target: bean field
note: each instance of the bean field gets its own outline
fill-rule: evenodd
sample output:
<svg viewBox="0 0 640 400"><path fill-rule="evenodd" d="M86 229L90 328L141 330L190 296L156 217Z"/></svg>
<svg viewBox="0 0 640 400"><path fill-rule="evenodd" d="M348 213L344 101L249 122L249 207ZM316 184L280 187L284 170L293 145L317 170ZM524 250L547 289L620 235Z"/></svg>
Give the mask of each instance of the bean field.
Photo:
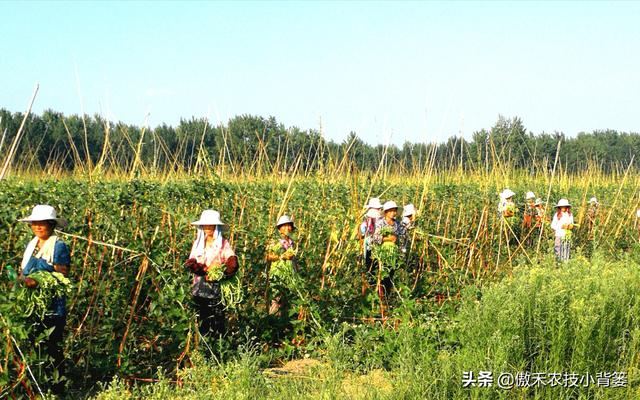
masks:
<svg viewBox="0 0 640 400"><path fill-rule="evenodd" d="M16 297L21 289L7 278L8 265L17 268L31 233L27 224L18 222L36 204L52 204L70 224L57 235L70 246L72 292L67 298L68 313L64 350L68 365L67 384L69 398L418 398L623 399L640 397L638 370L640 363L640 262L636 213L639 200L637 175L588 173L581 175L538 173L485 174L456 171L447 173L377 176L363 174L290 176L282 174L266 176L141 177L95 176L15 176L0 182L0 398L30 398L38 394L34 381L44 378L29 340L28 321ZM191 276L184 266L196 233L191 224L203 209L217 209L229 227L225 233L237 253L244 300L228 314L227 337L207 343L199 336L190 292ZM367 199L375 196L418 208L417 227L401 268L396 272L389 314L382 318L378 297L363 277L363 262L356 234ZM549 214L560 197L571 199L577 224L571 262L558 265L553 258L553 234L548 227L534 233L505 228L496 211L498 193L507 186L516 192L521 203L525 192L532 190L547 203ZM292 215L297 227L299 287L292 301L289 328L283 331L271 322L265 291L269 284L265 251L279 215ZM594 374L624 372L626 381L622 387L546 385L501 388L474 384L464 388L464 376L481 371L516 374L520 372ZM596 195L602 204L592 238L587 234L584 222L589 197ZM301 371L276 371L301 360L307 360Z"/></svg>

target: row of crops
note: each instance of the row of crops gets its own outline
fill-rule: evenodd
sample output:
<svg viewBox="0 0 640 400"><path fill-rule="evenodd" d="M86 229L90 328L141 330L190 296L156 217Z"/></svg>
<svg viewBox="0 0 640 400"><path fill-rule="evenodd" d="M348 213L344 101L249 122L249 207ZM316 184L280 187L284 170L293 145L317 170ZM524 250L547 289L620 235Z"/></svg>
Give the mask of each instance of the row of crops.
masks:
<svg viewBox="0 0 640 400"><path fill-rule="evenodd" d="M31 235L26 224L15 222L17 218L27 215L35 204L52 204L70 223L61 235L73 251L70 278L74 286L69 299L65 352L72 368L69 374L73 386L81 388L97 380L108 380L115 374L133 379L155 376L158 366L169 372L192 365L192 355L202 348L190 302L190 275L183 266L196 231L189 225L205 208L218 209L229 226L228 234L239 258L245 300L230 316L229 336L215 352L223 357L244 342L258 343L266 354L275 345L278 356L291 357L315 351L326 335L338 331L344 322L362 322L377 316L377 295L363 287L362 268L355 231L367 198L374 195L403 204L413 202L419 210L418 228L426 234L414 238L408 262L396 276L395 320L442 313L444 306L456 302L465 286L482 284L510 274L514 265L529 263L550 251L551 231L543 232L538 248L505 239L494 205L502 185L470 180L451 183L445 176L431 179L392 178L372 183L362 176L350 179L270 178L225 181L193 178L163 182L152 179L127 181L66 178L58 180L13 178L0 184L0 270L2 274L0 300L2 338L0 384L4 394L22 390L16 383L29 381L21 367L30 355L20 357L10 339L28 349L27 324L12 298L16 294L4 272L8 265L18 266L25 246ZM577 231L576 246L586 253L596 246L611 255L634 247L637 240L634 224L634 185L611 181L600 183L596 191L592 184L562 185L549 191L549 199L571 198L579 221L585 199L596 193L603 204L594 242L586 242L586 233ZM283 338L281 330L275 327L267 311L265 246L275 233L273 226L278 216L286 212L294 217L298 230L300 295L292 299L291 329ZM524 180L510 187L520 194L530 190L547 194L546 184Z"/></svg>

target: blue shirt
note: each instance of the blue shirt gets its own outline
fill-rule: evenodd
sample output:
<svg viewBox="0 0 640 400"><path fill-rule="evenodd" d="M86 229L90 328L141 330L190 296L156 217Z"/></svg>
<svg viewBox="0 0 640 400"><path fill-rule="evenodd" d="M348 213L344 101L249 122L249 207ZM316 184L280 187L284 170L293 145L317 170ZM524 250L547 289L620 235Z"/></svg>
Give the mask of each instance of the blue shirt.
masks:
<svg viewBox="0 0 640 400"><path fill-rule="evenodd" d="M22 271L25 277L32 273L41 271L54 272L54 265L63 265L70 266L70 251L67 245L59 240L55 242L53 258L53 265L48 264L43 258L36 258L33 254ZM51 313L60 316L66 316L66 297L63 296L52 299L51 309Z"/></svg>

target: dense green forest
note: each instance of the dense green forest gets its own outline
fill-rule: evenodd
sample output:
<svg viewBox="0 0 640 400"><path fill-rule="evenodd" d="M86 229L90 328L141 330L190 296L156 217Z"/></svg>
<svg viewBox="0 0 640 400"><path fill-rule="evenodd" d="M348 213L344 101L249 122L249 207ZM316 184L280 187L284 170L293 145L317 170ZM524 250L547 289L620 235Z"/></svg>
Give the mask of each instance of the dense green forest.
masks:
<svg viewBox="0 0 640 400"><path fill-rule="evenodd" d="M444 143L394 143L388 146L367 144L363 139L367 132L351 132L342 143L327 140L319 130L294 127L287 128L274 117L265 118L251 115L235 116L226 125L210 126L205 118L182 119L176 127L164 124L153 128L110 122L99 116L66 116L59 112L48 110L39 115L31 115L27 118L21 140L14 159L14 166L22 169L61 168L71 170L89 166L126 170L138 163L156 171L193 171L205 165L227 165L232 168L255 172L285 171L295 167L307 172L318 170L328 163L362 171L375 171L382 165L400 171L419 171L429 167L439 170L461 167L465 169L489 169L501 164L524 169L551 168L555 161L558 142L562 142L558 159L559 165L568 172L578 172L594 165L605 172L625 168L640 149L640 134L610 130L596 131L568 137L561 133L533 133L528 131L520 119L500 117L491 129L474 132L471 141L454 136ZM23 113L14 113L0 108L0 153L5 157L24 117Z"/></svg>

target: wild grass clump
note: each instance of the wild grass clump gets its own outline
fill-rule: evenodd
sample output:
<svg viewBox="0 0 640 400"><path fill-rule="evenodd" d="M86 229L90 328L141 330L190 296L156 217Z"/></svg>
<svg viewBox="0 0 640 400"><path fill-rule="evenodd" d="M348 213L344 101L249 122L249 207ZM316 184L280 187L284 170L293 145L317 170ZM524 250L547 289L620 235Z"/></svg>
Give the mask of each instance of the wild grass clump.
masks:
<svg viewBox="0 0 640 400"><path fill-rule="evenodd" d="M597 398L632 398L638 396L637 368L640 351L640 273L639 265L630 260L609 261L597 255L591 260L577 258L565 264L557 264L551 258L537 265L516 267L512 276L483 289L479 299L474 293L467 298L458 315L459 348L451 360L455 363L458 376L452 386L460 388L463 371L492 371L495 380L502 373L547 373L574 373L580 376L589 374L595 381L598 373L626 372L628 381L627 388L599 388L596 382L581 388L541 385L535 388L506 390L494 389L477 388L469 389L480 398L576 398L587 395Z"/></svg>

